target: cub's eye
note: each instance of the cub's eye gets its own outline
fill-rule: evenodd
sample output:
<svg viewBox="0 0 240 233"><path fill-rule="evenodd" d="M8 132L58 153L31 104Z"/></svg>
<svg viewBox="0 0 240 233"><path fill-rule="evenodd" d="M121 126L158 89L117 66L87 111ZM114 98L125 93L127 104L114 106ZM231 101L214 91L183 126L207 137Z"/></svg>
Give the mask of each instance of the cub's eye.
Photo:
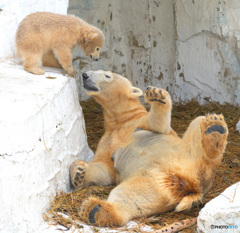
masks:
<svg viewBox="0 0 240 233"><path fill-rule="evenodd" d="M99 48L96 48L97 51L99 51Z"/></svg>
<svg viewBox="0 0 240 233"><path fill-rule="evenodd" d="M108 75L105 75L106 78L112 78Z"/></svg>

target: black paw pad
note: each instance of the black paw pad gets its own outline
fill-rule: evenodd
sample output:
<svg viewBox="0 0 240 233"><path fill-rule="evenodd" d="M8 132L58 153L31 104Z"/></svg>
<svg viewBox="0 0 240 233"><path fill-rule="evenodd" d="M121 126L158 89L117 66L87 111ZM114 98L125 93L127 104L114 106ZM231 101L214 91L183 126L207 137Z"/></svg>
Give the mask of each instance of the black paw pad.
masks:
<svg viewBox="0 0 240 233"><path fill-rule="evenodd" d="M95 214L100 210L101 206L102 205L98 205L96 206L90 211L89 216L89 222L92 224L96 223L95 222Z"/></svg>
<svg viewBox="0 0 240 233"><path fill-rule="evenodd" d="M151 102L156 101L157 101L163 104L165 104L167 103L163 101L158 99L152 99L149 101L153 101Z"/></svg>
<svg viewBox="0 0 240 233"><path fill-rule="evenodd" d="M219 132L221 134L225 134L226 130L223 126L219 125L213 125L209 127L205 132L205 134L210 134L214 132Z"/></svg>

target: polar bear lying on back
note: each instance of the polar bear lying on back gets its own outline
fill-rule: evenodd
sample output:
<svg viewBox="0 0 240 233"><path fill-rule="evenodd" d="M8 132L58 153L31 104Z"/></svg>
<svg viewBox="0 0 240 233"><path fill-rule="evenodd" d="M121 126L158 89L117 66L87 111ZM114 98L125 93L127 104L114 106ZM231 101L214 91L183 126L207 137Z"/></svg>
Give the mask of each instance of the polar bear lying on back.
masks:
<svg viewBox="0 0 240 233"><path fill-rule="evenodd" d="M80 45L84 51L86 55L95 60L99 60L99 54L103 46L105 39L103 33L97 28L87 23L81 19L72 15L64 15L46 12L37 12L39 13L34 13L27 16L23 19L18 28L16 35L16 44L18 56L22 58L24 62L24 68L29 72L39 75L44 74L44 70L41 68L41 64L48 66L61 67L71 76L75 76L76 72L72 65L72 56L71 51L76 45Z"/></svg>
<svg viewBox="0 0 240 233"><path fill-rule="evenodd" d="M101 104L104 110L105 132L98 145L93 161L89 162L78 160L72 163L70 171L73 184L76 188L92 185L111 185L119 183L111 192L106 202L92 197L83 202L79 214L81 219L88 223L99 226L106 226L123 225L133 218L137 217L157 214L172 210L181 211L191 208L193 204L202 200L203 196L212 185L216 170L221 163L227 140L228 132L227 126L222 115L211 114L206 116L200 116L193 120L181 139L171 128L171 111L172 105L171 98L166 90L149 86L145 92L145 100L151 104L150 112L146 111L137 98L141 95L141 90L132 86L128 79L110 72L100 71L83 73L84 90L90 95L94 97L97 102ZM136 131L137 126L146 129Z"/></svg>

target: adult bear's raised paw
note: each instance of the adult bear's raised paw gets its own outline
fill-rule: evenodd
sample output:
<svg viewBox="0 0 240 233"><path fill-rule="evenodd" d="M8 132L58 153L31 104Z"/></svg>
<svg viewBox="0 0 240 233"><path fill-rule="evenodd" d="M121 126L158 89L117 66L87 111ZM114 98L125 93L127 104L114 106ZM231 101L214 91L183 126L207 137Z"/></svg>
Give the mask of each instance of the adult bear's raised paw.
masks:
<svg viewBox="0 0 240 233"><path fill-rule="evenodd" d="M228 134L228 129L226 123L222 114L219 115L215 114L208 114L202 121L200 125L201 129L202 137L202 143L204 151L206 152L208 156L212 158L216 157L224 151Z"/></svg>
<svg viewBox="0 0 240 233"><path fill-rule="evenodd" d="M205 119L202 124L202 128L206 127L205 134L210 134L214 132L217 132L221 134L225 134L227 130L225 129L227 128L224 119L223 115L210 114L206 116Z"/></svg>
<svg viewBox="0 0 240 233"><path fill-rule="evenodd" d="M162 104L167 104L169 101L170 97L167 91L161 88L160 88L149 86L146 90L144 94L145 100L147 102L158 102Z"/></svg>

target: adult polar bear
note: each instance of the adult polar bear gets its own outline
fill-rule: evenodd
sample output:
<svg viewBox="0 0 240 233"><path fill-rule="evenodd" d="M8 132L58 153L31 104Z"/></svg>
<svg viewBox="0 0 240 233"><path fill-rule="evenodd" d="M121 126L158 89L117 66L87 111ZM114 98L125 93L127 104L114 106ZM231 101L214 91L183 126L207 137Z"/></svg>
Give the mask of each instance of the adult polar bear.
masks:
<svg viewBox="0 0 240 233"><path fill-rule="evenodd" d="M87 93L95 98L96 101L102 105L104 112L105 133L99 142L93 161L89 162L78 160L73 163L70 168L70 173L72 182L75 188L84 187L91 185L116 185L116 171L113 166L113 162L111 158L114 151L118 148L128 144L131 140L132 132L138 127L149 130L153 130L160 133L169 134L176 134L170 127L171 100L169 94L164 89L156 89L158 93L154 102L150 102L152 107L149 114L137 98L144 93L139 88L133 87L129 80L119 75L109 72L99 71L93 72L91 71L83 74L83 78L84 88ZM165 99L169 100L166 103Z"/></svg>
<svg viewBox="0 0 240 233"><path fill-rule="evenodd" d="M87 93L95 98L104 108L104 113L106 132L99 144L94 158L92 162L75 161L71 167L71 176L76 187L82 187L92 184L110 185L116 182L115 168L119 185L111 191L107 201L91 198L83 202L79 214L81 219L88 223L100 226L107 226L122 225L135 217L157 214L171 210L182 211L190 208L194 203L202 200L204 194L208 191L212 184L216 170L221 162L226 143L228 132L227 126L222 115L213 114L199 117L192 121L182 138L178 137L171 128L170 124L171 118L171 99L166 90L150 87L145 91L145 100L151 104L151 108L148 114L137 98L142 92L131 85L127 79L114 73L101 71L83 73L84 87ZM143 130L133 131L137 126L151 131ZM111 153L114 164L114 170L110 159Z"/></svg>

